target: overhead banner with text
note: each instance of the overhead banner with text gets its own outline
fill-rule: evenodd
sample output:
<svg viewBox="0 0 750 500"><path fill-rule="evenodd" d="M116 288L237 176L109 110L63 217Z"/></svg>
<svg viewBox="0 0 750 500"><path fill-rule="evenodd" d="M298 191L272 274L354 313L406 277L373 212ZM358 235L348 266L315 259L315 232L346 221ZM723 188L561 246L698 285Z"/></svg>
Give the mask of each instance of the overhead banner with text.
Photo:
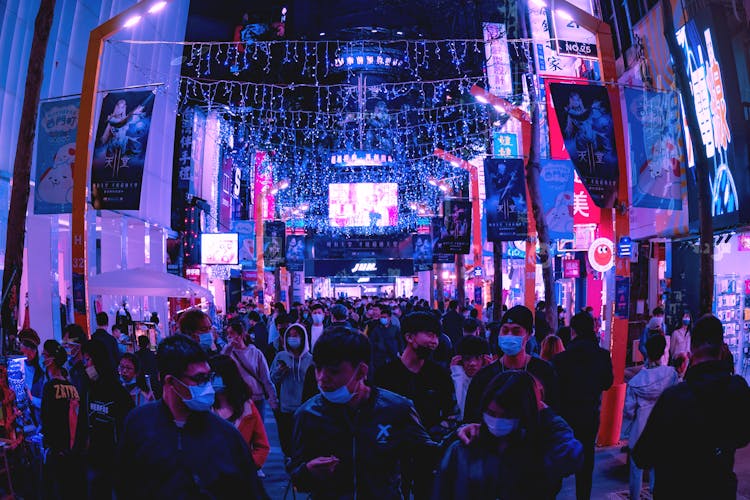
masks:
<svg viewBox="0 0 750 500"><path fill-rule="evenodd" d="M78 98L42 103L39 109L39 121L37 141L34 214L54 214L71 213L72 209L73 178L72 173L76 150L75 146L80 102Z"/></svg>
<svg viewBox="0 0 750 500"><path fill-rule="evenodd" d="M577 171L597 206L603 208L613 208L617 194L619 170L614 131L614 123L606 87L600 86L551 83L550 90L566 149Z"/></svg>
<svg viewBox="0 0 750 500"><path fill-rule="evenodd" d="M677 94L670 92L657 92L625 88L624 93L626 103L630 144L630 162L632 181L632 205L636 207L682 210L682 167L683 157L681 143L681 127L679 102Z"/></svg>
<svg viewBox="0 0 750 500"><path fill-rule="evenodd" d="M284 249L284 244L286 228L284 221L268 221L264 223L264 246L263 250L264 258L264 267L269 270L274 269L279 266L285 256Z"/></svg>
<svg viewBox="0 0 750 500"><path fill-rule="evenodd" d="M570 160L542 160L539 184L543 208L548 226L549 236L552 240L567 239L574 239L574 221L573 216L575 204L574 189L574 168Z"/></svg>
<svg viewBox="0 0 750 500"><path fill-rule="evenodd" d="M471 224L472 220L471 213L471 202L466 200L453 199L443 201L443 214L438 231L436 246L438 248L433 248L433 252L445 254L468 254L470 250L470 244Z"/></svg>
<svg viewBox="0 0 750 500"><path fill-rule="evenodd" d="M154 101L155 91L133 91L111 92L104 97L100 112L91 172L91 199L95 209L139 210L140 199L147 145Z"/></svg>
<svg viewBox="0 0 750 500"><path fill-rule="evenodd" d="M487 240L492 241L512 241L526 239L528 231L528 214L523 159L504 159L486 158L484 162L486 199L485 204L487 231Z"/></svg>
<svg viewBox="0 0 750 500"><path fill-rule="evenodd" d="M441 237L446 231L443 217L437 216L431 218L432 257L433 263L437 264L448 263L453 263L455 259L453 254L447 252L443 252L444 245L441 241Z"/></svg>
<svg viewBox="0 0 750 500"><path fill-rule="evenodd" d="M430 235L424 234L417 234L412 236L413 255L414 267L415 272L432 270L433 266L433 258L432 247L430 239Z"/></svg>

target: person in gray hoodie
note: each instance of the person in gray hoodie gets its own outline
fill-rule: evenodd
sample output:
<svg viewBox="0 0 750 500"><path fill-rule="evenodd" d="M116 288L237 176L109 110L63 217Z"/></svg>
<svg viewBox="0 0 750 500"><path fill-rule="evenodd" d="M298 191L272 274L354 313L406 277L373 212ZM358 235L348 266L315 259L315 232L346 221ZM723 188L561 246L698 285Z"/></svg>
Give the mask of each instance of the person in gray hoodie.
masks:
<svg viewBox="0 0 750 500"><path fill-rule="evenodd" d="M307 330L301 323L294 323L287 328L280 340L283 348L276 356L272 363L270 373L272 381L278 388L280 403L279 411L275 414L277 423L281 447L285 457L290 457L291 453L293 422L293 414L302 403L302 398L305 376L308 370L313 365L313 360L307 344Z"/></svg>
<svg viewBox="0 0 750 500"><path fill-rule="evenodd" d="M625 424L623 428L629 430L629 446L631 450L635 447L656 402L664 390L678 383L678 375L674 367L662 365L662 360L666 347L666 339L659 334L648 338L646 342L646 348L648 359L647 364L628 382L624 410ZM643 470L637 467L631 457L630 464L630 498L639 499L643 480ZM654 473L653 468L650 472L650 485L653 493Z"/></svg>

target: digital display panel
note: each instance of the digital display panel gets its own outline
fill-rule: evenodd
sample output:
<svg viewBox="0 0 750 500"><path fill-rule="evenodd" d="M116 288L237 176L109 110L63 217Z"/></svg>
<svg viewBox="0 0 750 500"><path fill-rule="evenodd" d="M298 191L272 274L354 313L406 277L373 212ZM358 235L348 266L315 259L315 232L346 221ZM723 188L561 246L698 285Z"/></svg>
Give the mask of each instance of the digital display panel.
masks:
<svg viewBox="0 0 750 500"><path fill-rule="evenodd" d="M203 233L201 236L201 263L205 265L238 265L238 233Z"/></svg>
<svg viewBox="0 0 750 500"><path fill-rule="evenodd" d="M329 184L329 222L332 227L389 227L396 226L398 222L398 183L341 183L339 184Z"/></svg>

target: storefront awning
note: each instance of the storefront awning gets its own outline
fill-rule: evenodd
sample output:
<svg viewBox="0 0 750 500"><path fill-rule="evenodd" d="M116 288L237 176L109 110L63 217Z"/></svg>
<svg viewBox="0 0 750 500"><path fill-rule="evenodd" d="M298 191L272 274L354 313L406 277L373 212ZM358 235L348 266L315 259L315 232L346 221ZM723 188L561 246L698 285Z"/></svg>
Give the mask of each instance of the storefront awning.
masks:
<svg viewBox="0 0 750 500"><path fill-rule="evenodd" d="M184 278L157 269L143 268L138 268L107 272L89 277L88 287L90 295L97 295L175 297L187 298L196 297L203 297L209 300L214 300L210 291Z"/></svg>

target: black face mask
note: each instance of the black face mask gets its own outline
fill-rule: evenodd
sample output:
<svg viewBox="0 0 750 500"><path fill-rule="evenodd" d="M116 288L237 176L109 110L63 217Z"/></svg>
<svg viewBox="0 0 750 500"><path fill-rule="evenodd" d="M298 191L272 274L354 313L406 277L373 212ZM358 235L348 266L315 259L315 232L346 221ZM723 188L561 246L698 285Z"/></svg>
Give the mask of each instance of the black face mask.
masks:
<svg viewBox="0 0 750 500"><path fill-rule="evenodd" d="M424 360L430 358L433 352L433 350L428 347L424 346L417 346L415 349L415 353L418 359L420 359Z"/></svg>

